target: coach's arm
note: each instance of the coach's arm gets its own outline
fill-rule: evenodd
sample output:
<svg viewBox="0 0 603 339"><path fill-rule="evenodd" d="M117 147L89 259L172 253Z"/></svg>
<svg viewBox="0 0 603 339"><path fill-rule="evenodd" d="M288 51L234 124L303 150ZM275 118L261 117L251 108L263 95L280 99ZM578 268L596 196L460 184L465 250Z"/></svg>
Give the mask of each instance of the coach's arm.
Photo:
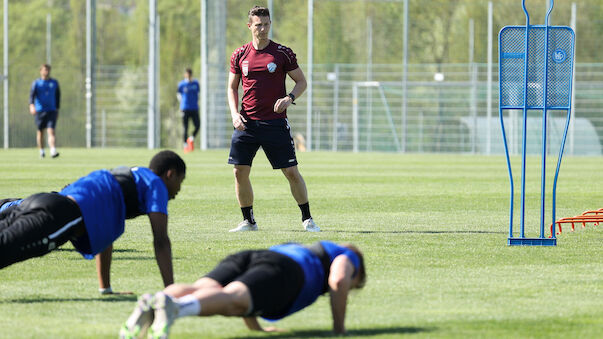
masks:
<svg viewBox="0 0 603 339"><path fill-rule="evenodd" d="M346 332L344 323L347 303L347 299L349 291L352 287L354 268L353 263L344 255L339 255L332 262L328 281L331 307L333 322L333 331L338 334L343 334Z"/></svg>
<svg viewBox="0 0 603 339"><path fill-rule="evenodd" d="M168 216L165 214L157 212L152 212L148 214L153 234L153 241L155 256L164 284L166 287L174 282L173 271L171 245L167 230L168 220Z"/></svg>
<svg viewBox="0 0 603 339"><path fill-rule="evenodd" d="M229 108L230 110L233 126L236 130L245 130L244 122L246 122L246 120L240 113L238 109L238 103L239 99L238 90L241 79L241 74L237 74L230 72L229 74L227 90Z"/></svg>

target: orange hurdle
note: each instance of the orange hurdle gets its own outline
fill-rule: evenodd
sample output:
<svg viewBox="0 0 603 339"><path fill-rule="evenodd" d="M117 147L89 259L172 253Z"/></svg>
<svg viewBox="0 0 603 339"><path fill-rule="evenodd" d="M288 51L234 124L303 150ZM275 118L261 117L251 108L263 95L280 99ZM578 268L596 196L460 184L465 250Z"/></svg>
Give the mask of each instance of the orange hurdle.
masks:
<svg viewBox="0 0 603 339"><path fill-rule="evenodd" d="M582 223L582 228L586 227L586 223L593 223L594 226L598 226L600 222L603 222L603 208L597 210L585 211L580 215L572 217L562 218L558 220L553 224L550 225L551 237L554 231L554 224L556 224L558 228L558 234L562 234L562 228L561 224L571 224L571 231L575 231L575 223Z"/></svg>

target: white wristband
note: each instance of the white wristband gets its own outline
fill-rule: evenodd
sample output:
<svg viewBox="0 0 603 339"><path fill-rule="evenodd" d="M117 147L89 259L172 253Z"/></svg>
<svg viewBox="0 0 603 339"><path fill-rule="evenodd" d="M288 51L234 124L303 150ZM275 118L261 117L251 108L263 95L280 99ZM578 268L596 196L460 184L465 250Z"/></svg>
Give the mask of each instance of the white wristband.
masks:
<svg viewBox="0 0 603 339"><path fill-rule="evenodd" d="M99 288L99 292L101 295L112 294L113 292L111 287L107 287L109 288Z"/></svg>

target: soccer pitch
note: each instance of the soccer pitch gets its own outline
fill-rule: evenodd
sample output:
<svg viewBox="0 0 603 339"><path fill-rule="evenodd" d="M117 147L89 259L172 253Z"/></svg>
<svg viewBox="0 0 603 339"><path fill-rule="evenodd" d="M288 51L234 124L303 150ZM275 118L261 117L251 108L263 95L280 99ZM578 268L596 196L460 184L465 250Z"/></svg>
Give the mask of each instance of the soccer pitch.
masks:
<svg viewBox="0 0 603 339"><path fill-rule="evenodd" d="M351 338L396 338L409 336L436 338L499 337L596 338L603 333L603 224L560 234L557 247L507 247L509 184L504 156L440 155L408 155L373 153L336 153L318 152L298 154L301 172L307 183L313 216L323 233L303 233L299 212L283 174L271 169L262 151L258 153L251 175L255 195L254 210L260 231L240 235L226 232L242 219L234 193L234 180L225 149L182 155L188 166L181 192L169 205L169 224L176 282L193 282L231 252L291 241L309 243L324 239L356 243L366 254L367 282L365 289L352 293L345 323ZM16 264L0 271L0 338L114 338L135 304L136 296L99 296L94 261L86 261L68 245L46 256ZM61 158L39 160L35 149L1 150L0 177L1 197L25 196L42 191L57 190L92 170L123 165L146 165L155 151L139 149L61 149ZM241 319L220 317L179 319L172 330L172 338L310 338L331 336L331 320L328 297L322 297L313 305L275 324L289 332L273 334L248 332ZM112 285L115 291L132 291L137 295L163 288L153 253L151 229L145 215L126 222L126 233L113 245ZM565 157L558 184L557 217L565 217L603 207L603 158ZM537 236L540 187L539 158L529 158L526 235ZM550 210L550 194L546 206ZM547 226L551 215L547 210Z"/></svg>

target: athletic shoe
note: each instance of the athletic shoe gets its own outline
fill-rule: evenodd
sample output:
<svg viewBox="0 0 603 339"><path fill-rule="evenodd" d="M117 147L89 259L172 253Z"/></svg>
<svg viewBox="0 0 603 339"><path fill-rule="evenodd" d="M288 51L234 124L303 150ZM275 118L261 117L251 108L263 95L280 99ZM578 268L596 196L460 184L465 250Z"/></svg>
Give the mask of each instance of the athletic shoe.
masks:
<svg viewBox="0 0 603 339"><path fill-rule="evenodd" d="M153 321L154 315L151 306L153 298L152 294L144 294L138 298L136 307L128 319L123 325L119 333L119 339L126 339L143 338L148 328Z"/></svg>
<svg viewBox="0 0 603 339"><path fill-rule="evenodd" d="M183 150L185 154L191 152L191 150L189 145L187 142L183 144Z"/></svg>
<svg viewBox="0 0 603 339"><path fill-rule="evenodd" d="M194 139L191 135L187 140L187 144L189 149L189 151L194 151Z"/></svg>
<svg viewBox="0 0 603 339"><path fill-rule="evenodd" d="M237 232L252 231L256 231L258 230L257 223L252 223L247 220L245 220L238 224L239 225L235 228L228 231L231 232Z"/></svg>
<svg viewBox="0 0 603 339"><path fill-rule="evenodd" d="M52 159L53 158L56 158L61 154L57 152L53 154L51 154Z"/></svg>
<svg viewBox="0 0 603 339"><path fill-rule="evenodd" d="M45 157L45 153L41 152L39 155L41 160L42 159Z"/></svg>
<svg viewBox="0 0 603 339"><path fill-rule="evenodd" d="M306 231L311 232L320 232L320 228L316 225L312 218L310 218L303 221L303 226Z"/></svg>
<svg viewBox="0 0 603 339"><path fill-rule="evenodd" d="M169 331L178 314L178 306L171 297L162 292L157 292L153 299L154 319L150 329L148 338L155 339L167 339L169 335Z"/></svg>

